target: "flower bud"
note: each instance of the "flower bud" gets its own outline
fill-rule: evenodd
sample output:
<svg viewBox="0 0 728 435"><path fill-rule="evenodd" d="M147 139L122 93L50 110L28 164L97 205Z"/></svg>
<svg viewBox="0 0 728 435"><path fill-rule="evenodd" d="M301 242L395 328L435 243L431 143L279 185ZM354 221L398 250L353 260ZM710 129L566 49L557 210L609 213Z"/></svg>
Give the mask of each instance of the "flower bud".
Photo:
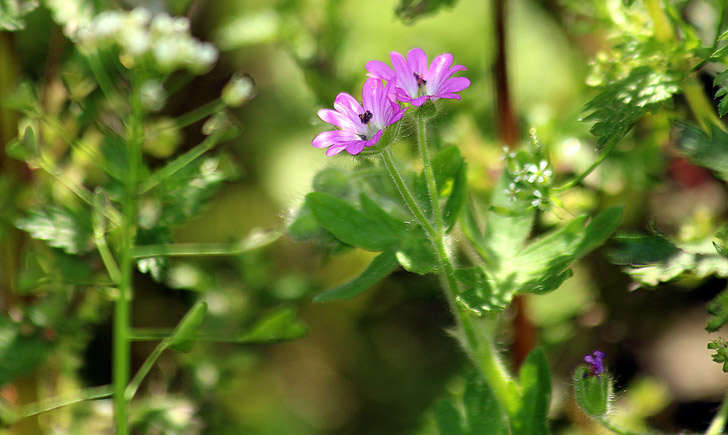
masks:
<svg viewBox="0 0 728 435"><path fill-rule="evenodd" d="M604 354L596 350L593 355L586 355L585 360L590 366L583 366L578 367L574 375L574 379L575 397L578 404L587 415L594 417L601 417L608 413L613 392L612 379L603 371L602 359Z"/></svg>

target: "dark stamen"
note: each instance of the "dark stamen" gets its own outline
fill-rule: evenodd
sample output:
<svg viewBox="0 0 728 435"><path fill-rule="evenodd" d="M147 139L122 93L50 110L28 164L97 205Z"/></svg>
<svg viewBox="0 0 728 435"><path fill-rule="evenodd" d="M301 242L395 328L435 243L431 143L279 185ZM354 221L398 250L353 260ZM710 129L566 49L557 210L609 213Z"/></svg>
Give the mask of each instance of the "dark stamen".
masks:
<svg viewBox="0 0 728 435"><path fill-rule="evenodd" d="M367 139L366 135L361 134L357 136L361 137L359 138L362 140L366 141Z"/></svg>
<svg viewBox="0 0 728 435"><path fill-rule="evenodd" d="M373 115L368 109L367 111L363 113L358 115L360 120L363 124L366 124L372 119Z"/></svg>
<svg viewBox="0 0 728 435"><path fill-rule="evenodd" d="M418 87L422 87L426 85L427 81L425 79L424 81L423 75L415 72L413 74L417 82Z"/></svg>

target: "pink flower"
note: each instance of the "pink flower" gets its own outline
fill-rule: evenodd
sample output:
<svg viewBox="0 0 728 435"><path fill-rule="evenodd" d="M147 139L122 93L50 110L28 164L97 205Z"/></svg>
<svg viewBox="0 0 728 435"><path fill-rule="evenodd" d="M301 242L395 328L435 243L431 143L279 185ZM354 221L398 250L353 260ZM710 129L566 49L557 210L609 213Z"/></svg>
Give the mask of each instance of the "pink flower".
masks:
<svg viewBox="0 0 728 435"><path fill-rule="evenodd" d="M333 105L335 110L327 109L318 110L318 115L322 120L339 128L338 130L322 132L313 139L312 146L319 148L328 148L325 155L334 156L344 150L353 155L360 153L364 148L374 146L379 140L385 128L401 119L407 109L401 107L388 97L393 88L393 83L388 83L385 89L380 79L370 78L365 82L362 92L362 106L357 100L347 93L338 94Z"/></svg>
<svg viewBox="0 0 728 435"><path fill-rule="evenodd" d="M414 48L408 52L407 58L397 52L391 52L390 56L393 69L383 62L375 60L366 63L367 76L395 83L394 95L398 100L420 106L428 99L435 101L440 98L461 99L456 93L465 89L470 86L470 80L464 77L451 77L455 72L467 70L463 65L453 65L453 56L449 53L444 53L437 56L428 67L426 54L422 49Z"/></svg>

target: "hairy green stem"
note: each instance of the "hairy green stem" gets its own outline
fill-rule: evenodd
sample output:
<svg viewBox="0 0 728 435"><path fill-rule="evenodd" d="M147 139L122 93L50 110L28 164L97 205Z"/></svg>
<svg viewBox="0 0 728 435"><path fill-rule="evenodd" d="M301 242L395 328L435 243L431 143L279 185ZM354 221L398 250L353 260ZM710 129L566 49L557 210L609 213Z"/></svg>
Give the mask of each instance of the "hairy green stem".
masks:
<svg viewBox="0 0 728 435"><path fill-rule="evenodd" d="M623 435L636 435L635 433L624 429L612 423L605 417L600 417L596 419L602 426L616 434Z"/></svg>
<svg viewBox="0 0 728 435"><path fill-rule="evenodd" d="M401 174L396 166L390 149L388 147L380 154L385 167L402 198L410 211L430 239L436 234L434 229L430 223L426 218L424 212L407 186Z"/></svg>
<svg viewBox="0 0 728 435"><path fill-rule="evenodd" d="M713 419L707 431L706 430L706 435L719 435L724 433L724 431L728 417L728 394L727 392L724 398L719 411Z"/></svg>
<svg viewBox="0 0 728 435"><path fill-rule="evenodd" d="M234 243L176 243L136 246L132 254L134 258L144 258L162 256L220 256L239 255L248 251L265 246L277 240L282 234L278 231L262 231L253 233L241 241Z"/></svg>
<svg viewBox="0 0 728 435"><path fill-rule="evenodd" d="M518 407L519 400L517 387L499 360L490 332L484 334L482 329L477 329L473 318L458 305L456 298L460 288L455 276L455 272L446 247L442 227L442 219L435 218L436 228L427 220L423 211L410 191L396 166L389 149L385 149L381 155L384 165L403 199L432 244L438 259L439 272L444 293L457 324L458 334L467 353L492 389L503 409L513 416ZM431 193L430 197L432 204L433 213L440 214L436 184L429 155L427 151L426 130L420 127L418 119L418 141L425 170L426 182Z"/></svg>

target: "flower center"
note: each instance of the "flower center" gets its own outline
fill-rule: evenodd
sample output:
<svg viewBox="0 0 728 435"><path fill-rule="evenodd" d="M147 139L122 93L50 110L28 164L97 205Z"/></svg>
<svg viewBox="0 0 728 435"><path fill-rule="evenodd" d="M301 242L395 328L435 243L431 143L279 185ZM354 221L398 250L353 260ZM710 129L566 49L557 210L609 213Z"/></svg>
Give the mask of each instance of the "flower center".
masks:
<svg viewBox="0 0 728 435"><path fill-rule="evenodd" d="M360 139L365 141L367 140L367 136L362 134L357 135L361 138Z"/></svg>
<svg viewBox="0 0 728 435"><path fill-rule="evenodd" d="M362 124L368 124L368 122L372 119L373 115L368 109L367 111L363 113L358 115L360 120Z"/></svg>
<svg viewBox="0 0 728 435"><path fill-rule="evenodd" d="M413 74L416 80L418 87L421 88L425 86L427 82L428 81L424 80L423 75L416 72L413 73Z"/></svg>

